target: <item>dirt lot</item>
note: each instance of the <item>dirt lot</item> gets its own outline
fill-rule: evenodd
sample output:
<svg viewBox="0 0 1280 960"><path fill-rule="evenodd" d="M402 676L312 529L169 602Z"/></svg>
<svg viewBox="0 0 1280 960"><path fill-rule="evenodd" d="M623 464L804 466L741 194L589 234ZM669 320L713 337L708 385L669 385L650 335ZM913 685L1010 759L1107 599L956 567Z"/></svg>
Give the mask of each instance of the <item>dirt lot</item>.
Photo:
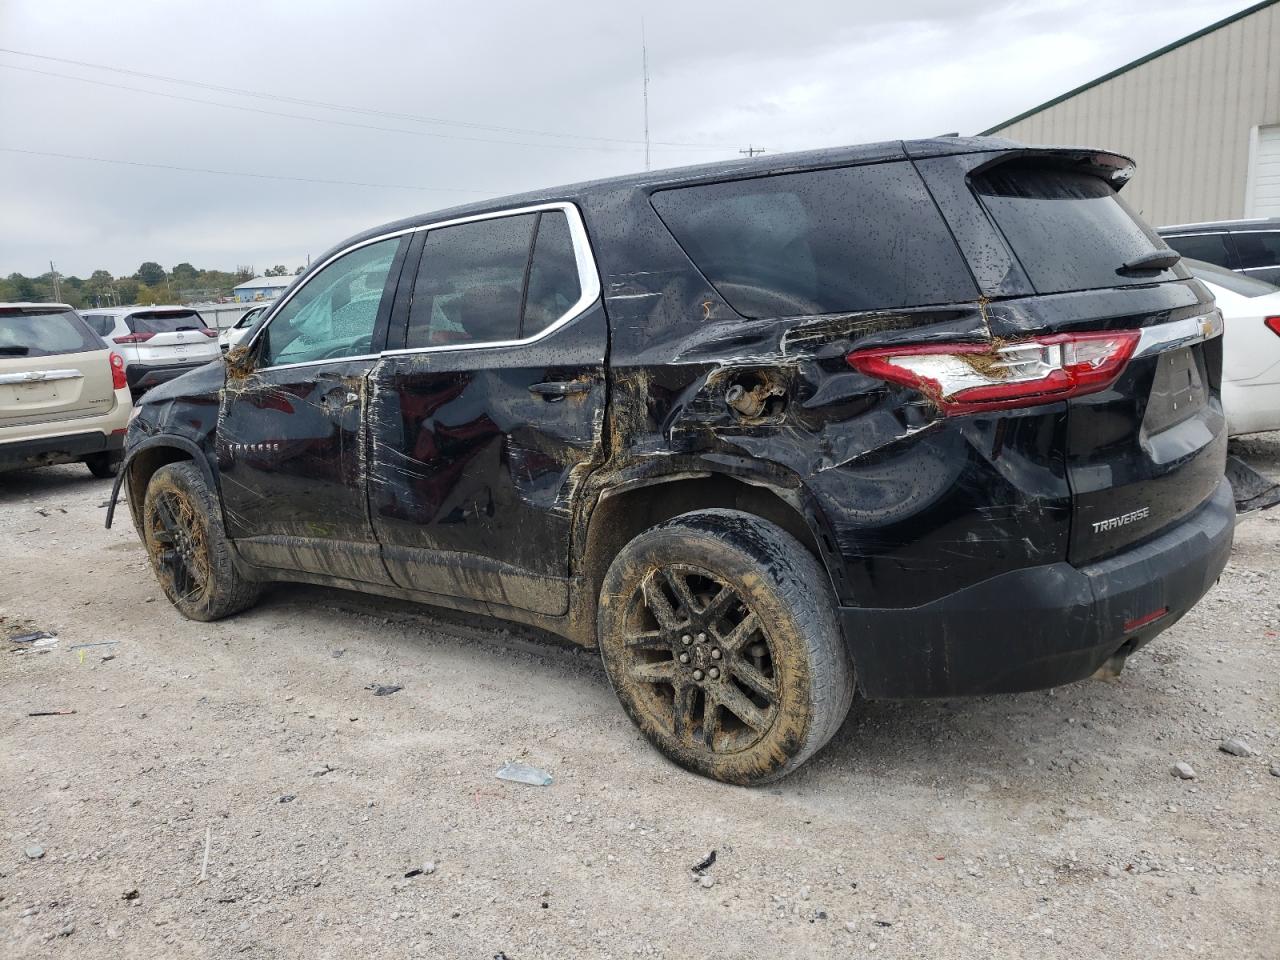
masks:
<svg viewBox="0 0 1280 960"><path fill-rule="evenodd" d="M768 790L733 789L683 774L647 746L624 718L594 657L525 632L335 591L277 587L255 611L212 626L181 620L156 587L130 524L101 528L109 486L76 466L0 476L0 638L37 626L59 634L45 652L0 652L0 957L506 957L1041 957L1149 956L1280 957L1280 777L1269 771L1280 759L1280 509L1239 526L1234 557L1220 584L1190 616L1134 658L1121 679L1013 697L912 704L859 704L837 739L799 774ZM556 782L544 788L499 782L494 771L513 757L551 771ZM1249 445L1280 473L1280 437ZM1245 739L1255 755L1235 758L1218 748L1229 736ZM715 850L708 887L689 868ZM364 688L381 682L405 688L382 698ZM1195 768L1195 780L1170 776L1179 760ZM74 715L28 717L42 710L75 710ZM207 881L199 883L208 835Z"/></svg>

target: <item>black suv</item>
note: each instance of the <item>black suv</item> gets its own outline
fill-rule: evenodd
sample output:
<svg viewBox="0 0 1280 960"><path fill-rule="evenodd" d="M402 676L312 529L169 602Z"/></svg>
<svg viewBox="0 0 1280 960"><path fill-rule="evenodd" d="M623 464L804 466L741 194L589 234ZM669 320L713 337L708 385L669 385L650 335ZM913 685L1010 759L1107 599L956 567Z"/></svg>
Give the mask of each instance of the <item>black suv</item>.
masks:
<svg viewBox="0 0 1280 960"><path fill-rule="evenodd" d="M1185 257L1209 262L1280 286L1280 218L1208 222L1158 228L1158 232L1168 245Z"/></svg>
<svg viewBox="0 0 1280 960"><path fill-rule="evenodd" d="M1133 168L1127 159L1095 150L1031 149L998 139L945 139L872 145L642 174L478 204L376 227L335 247L285 293L246 346L145 396L127 435L128 503L164 590L185 616L218 619L251 605L265 580L299 581L384 594L526 622L600 649L609 678L631 718L668 757L699 774L748 785L777 779L815 753L841 725L856 688L869 698L933 697L1039 689L1118 669L1127 655L1183 616L1219 576L1231 547L1234 503L1223 477L1226 437L1219 392L1221 321L1206 290L1115 193Z"/></svg>

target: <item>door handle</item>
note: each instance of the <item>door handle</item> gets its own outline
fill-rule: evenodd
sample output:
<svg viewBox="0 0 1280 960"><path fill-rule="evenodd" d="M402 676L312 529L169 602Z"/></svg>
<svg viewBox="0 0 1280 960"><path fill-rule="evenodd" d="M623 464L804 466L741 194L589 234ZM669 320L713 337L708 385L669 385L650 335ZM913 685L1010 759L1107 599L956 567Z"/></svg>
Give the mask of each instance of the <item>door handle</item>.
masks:
<svg viewBox="0 0 1280 960"><path fill-rule="evenodd" d="M528 387L529 391L544 398L550 402L561 399L567 396L589 392L594 384L588 381L574 380L576 381L564 381L542 382L533 384Z"/></svg>

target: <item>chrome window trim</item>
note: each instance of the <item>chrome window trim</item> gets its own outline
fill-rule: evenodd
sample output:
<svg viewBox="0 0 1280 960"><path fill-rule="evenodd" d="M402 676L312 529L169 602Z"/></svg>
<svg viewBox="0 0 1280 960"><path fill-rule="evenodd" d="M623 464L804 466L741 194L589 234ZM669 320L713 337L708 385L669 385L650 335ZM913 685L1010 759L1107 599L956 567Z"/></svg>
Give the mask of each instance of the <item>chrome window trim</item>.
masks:
<svg viewBox="0 0 1280 960"><path fill-rule="evenodd" d="M1251 229L1242 229L1230 231L1231 233L1240 234L1259 234L1263 233L1272 234L1280 234L1280 228L1264 228L1260 229L1255 228Z"/></svg>
<svg viewBox="0 0 1280 960"><path fill-rule="evenodd" d="M366 239L339 250L312 270L301 283L273 306L244 348L251 349L284 307L294 296L333 262L351 252L369 245L396 237L475 222L547 211L560 211L565 213L569 226L581 289L580 297L565 313L538 333L524 339L384 350L381 354L334 358L318 361L306 361L260 368L256 373L325 363L422 353L524 346L541 340L578 317L600 297L602 288L583 220L576 204L566 201L557 201L511 208L427 223L390 232Z"/></svg>
<svg viewBox="0 0 1280 960"><path fill-rule="evenodd" d="M1179 239L1193 237L1216 236L1228 236L1232 231L1223 230L1219 231L1198 231L1182 233L1157 233L1163 239Z"/></svg>
<svg viewBox="0 0 1280 960"><path fill-rule="evenodd" d="M1247 272L1263 270L1274 270L1280 267L1280 262L1276 263L1276 264L1252 267L1245 267L1235 268L1235 272Z"/></svg>
<svg viewBox="0 0 1280 960"><path fill-rule="evenodd" d="M280 370L285 370L311 366L370 360L376 360L380 358L380 354L366 354L297 362L272 366L253 371L253 373Z"/></svg>
<svg viewBox="0 0 1280 960"><path fill-rule="evenodd" d="M1176 321L1141 328L1139 341L1130 359L1136 359L1179 347L1187 346L1206 341L1222 335L1224 327L1222 314L1216 309L1208 313Z"/></svg>
<svg viewBox="0 0 1280 960"><path fill-rule="evenodd" d="M0 384L28 384L75 379L83 379L83 373L75 369L53 369L44 371L30 371L19 373L13 373L0 375Z"/></svg>

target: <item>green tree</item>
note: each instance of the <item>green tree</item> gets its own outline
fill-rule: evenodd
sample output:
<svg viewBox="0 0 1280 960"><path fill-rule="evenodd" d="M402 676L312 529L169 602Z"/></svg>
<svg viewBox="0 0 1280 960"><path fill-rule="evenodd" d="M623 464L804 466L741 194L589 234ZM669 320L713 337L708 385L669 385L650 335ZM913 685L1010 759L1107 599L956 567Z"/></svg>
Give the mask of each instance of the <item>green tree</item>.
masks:
<svg viewBox="0 0 1280 960"><path fill-rule="evenodd" d="M271 277L289 276L289 269L282 265L276 265L266 270L264 276Z"/></svg>
<svg viewBox="0 0 1280 960"><path fill-rule="evenodd" d="M23 301L29 301L34 297L36 292L34 282L30 279L19 273L11 273L8 278L8 283L13 287L13 294L12 299Z"/></svg>
<svg viewBox="0 0 1280 960"><path fill-rule="evenodd" d="M143 263L133 276L141 283L153 287L162 283L167 278L163 267L155 262L148 261Z"/></svg>
<svg viewBox="0 0 1280 960"><path fill-rule="evenodd" d="M175 265L170 272L170 280L177 287L186 288L195 286L200 272L188 261Z"/></svg>
<svg viewBox="0 0 1280 960"><path fill-rule="evenodd" d="M138 302L138 292L141 286L137 280L133 278L121 278L115 282L115 288L119 296L119 302L122 304L132 304Z"/></svg>
<svg viewBox="0 0 1280 960"><path fill-rule="evenodd" d="M295 276L300 275L304 273L306 268L304 265L299 265L293 272Z"/></svg>

